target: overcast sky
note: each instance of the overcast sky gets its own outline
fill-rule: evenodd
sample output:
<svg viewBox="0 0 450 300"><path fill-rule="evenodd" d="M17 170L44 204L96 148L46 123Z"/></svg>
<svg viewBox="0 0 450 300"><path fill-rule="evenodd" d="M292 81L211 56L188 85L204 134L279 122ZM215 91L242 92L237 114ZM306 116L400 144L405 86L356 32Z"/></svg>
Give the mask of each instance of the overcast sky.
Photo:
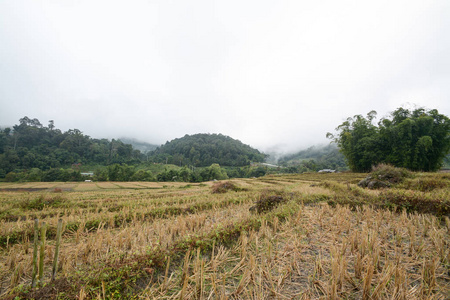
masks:
<svg viewBox="0 0 450 300"><path fill-rule="evenodd" d="M21 117L37 118L46 126L53 119L56 127L64 131L75 128L94 138L117 138L125 136L157 144L189 134L202 133L222 133L264 151L277 147L281 150L290 151L329 141L324 137L348 117L376 110L381 118L402 105L414 105L438 109L440 113L450 116L450 1L414 0L338 1L334 0L254 1L185 1L146 1L44 0L40 1L0 0L0 126L15 125Z"/></svg>

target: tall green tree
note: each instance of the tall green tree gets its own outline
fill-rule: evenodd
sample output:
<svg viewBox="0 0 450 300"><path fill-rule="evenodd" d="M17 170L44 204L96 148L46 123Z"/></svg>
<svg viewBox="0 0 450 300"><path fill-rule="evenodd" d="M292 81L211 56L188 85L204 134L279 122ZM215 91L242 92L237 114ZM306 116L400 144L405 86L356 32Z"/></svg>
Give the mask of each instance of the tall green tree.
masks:
<svg viewBox="0 0 450 300"><path fill-rule="evenodd" d="M330 133L327 134L327 137L332 139L338 146L340 150L345 157L349 168L354 171L363 172L370 170L371 166L380 161L379 152L376 148L378 133L378 128L372 123L376 116L376 111L372 111L367 114L367 118L361 115L357 115L352 118L349 118L336 128L337 134L336 136Z"/></svg>
<svg viewBox="0 0 450 300"><path fill-rule="evenodd" d="M447 116L440 114L436 109L430 110L419 108L412 111L405 108L398 108L387 118L381 119L377 126L372 123L377 113L373 110L365 117L358 115L348 119L336 128L337 134L328 133L327 137L332 139L338 146L345 157L351 170L359 172L369 171L373 165L380 163L387 163L417 171L434 171L440 168L445 157L450 152L450 120Z"/></svg>

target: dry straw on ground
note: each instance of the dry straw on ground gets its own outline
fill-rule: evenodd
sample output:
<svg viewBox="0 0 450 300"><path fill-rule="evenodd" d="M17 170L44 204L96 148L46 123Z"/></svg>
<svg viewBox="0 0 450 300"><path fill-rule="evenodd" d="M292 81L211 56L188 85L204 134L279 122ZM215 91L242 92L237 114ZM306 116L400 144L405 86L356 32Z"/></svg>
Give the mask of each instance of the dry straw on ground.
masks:
<svg viewBox="0 0 450 300"><path fill-rule="evenodd" d="M15 296L41 298L45 295L53 297L62 292L69 299L113 298L174 299L447 299L450 292L450 222L448 218L395 207L372 205L381 197L381 193L359 189L356 184L364 175L343 175L345 181L333 174L319 177L315 174L248 180L232 180L235 185L247 189L212 195L210 185L195 185L185 188L186 184L160 185L156 188L125 188L109 190L98 188L94 191L53 193L5 192L0 195L1 208L0 251L0 295L4 298ZM32 272L32 239L28 233L36 216L48 224L48 239L45 250L45 268L46 287L33 291L28 290ZM51 284L51 265L55 250L54 233L58 218L62 218L65 226L56 281ZM275 195L281 195L284 200L257 215L248 211L263 195L267 195L267 185ZM28 209L26 204L43 195L44 199L61 196L64 201L53 202L41 209ZM431 192L438 199L448 199L448 189L438 189ZM394 190L393 195L402 191Z"/></svg>

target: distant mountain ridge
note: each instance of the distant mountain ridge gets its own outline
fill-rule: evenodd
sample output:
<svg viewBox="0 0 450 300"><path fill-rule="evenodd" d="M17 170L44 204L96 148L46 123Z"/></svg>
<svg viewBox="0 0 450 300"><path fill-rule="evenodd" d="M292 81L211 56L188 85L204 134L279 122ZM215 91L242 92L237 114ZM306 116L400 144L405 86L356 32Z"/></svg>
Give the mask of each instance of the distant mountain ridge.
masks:
<svg viewBox="0 0 450 300"><path fill-rule="evenodd" d="M216 163L222 166L244 166L248 165L252 162L264 162L266 155L248 145L244 144L240 141L221 134L209 134L199 133L201 134L185 135L184 137L175 139L161 146L151 153L151 159L156 162L163 162L178 165L190 165L198 167L210 166L212 164Z"/></svg>
<svg viewBox="0 0 450 300"><path fill-rule="evenodd" d="M317 170L325 168L342 170L347 169L346 161L343 155L339 151L336 145L332 144L324 146L313 146L308 148L304 150L299 151L293 154L285 155L278 159L278 164L286 167L291 166L297 166L302 165L307 167L308 169L317 171Z"/></svg>

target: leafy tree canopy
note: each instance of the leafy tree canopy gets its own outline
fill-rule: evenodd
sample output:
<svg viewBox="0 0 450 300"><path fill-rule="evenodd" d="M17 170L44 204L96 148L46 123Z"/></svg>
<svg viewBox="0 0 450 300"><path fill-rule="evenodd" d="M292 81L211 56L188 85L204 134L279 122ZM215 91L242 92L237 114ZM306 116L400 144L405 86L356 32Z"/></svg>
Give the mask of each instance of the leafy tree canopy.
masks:
<svg viewBox="0 0 450 300"><path fill-rule="evenodd" d="M333 140L338 146L345 157L349 166L352 171L363 172L369 171L373 165L380 163L386 163L416 171L434 171L439 169L450 149L450 120L447 116L440 114L436 109L428 110L421 108L411 110L404 108L398 108L387 117L380 120L376 126L373 122L376 116L376 111L369 112L366 117L359 115L349 118L336 128L337 134L328 133L327 137Z"/></svg>
<svg viewBox="0 0 450 300"><path fill-rule="evenodd" d="M55 128L54 121L50 119L48 127L43 126L39 120L25 117L19 120L19 124L9 128L0 129L0 176L15 170L38 168L42 170L48 170L52 168L58 168L70 166L73 164L95 164L108 165L118 163L131 163L138 162L143 158L141 152L133 149L131 145L126 144L119 140L95 139L83 134L79 129L71 129L65 132Z"/></svg>
<svg viewBox="0 0 450 300"><path fill-rule="evenodd" d="M202 167L209 166L213 164L218 164L222 166L245 166L250 164L250 162L264 162L266 155L251 147L242 143L242 142L221 134L196 134L194 135L186 135L181 138L175 139L163 145L154 151L151 155L151 159L155 162L162 162L181 166L186 165L191 165L197 167Z"/></svg>

